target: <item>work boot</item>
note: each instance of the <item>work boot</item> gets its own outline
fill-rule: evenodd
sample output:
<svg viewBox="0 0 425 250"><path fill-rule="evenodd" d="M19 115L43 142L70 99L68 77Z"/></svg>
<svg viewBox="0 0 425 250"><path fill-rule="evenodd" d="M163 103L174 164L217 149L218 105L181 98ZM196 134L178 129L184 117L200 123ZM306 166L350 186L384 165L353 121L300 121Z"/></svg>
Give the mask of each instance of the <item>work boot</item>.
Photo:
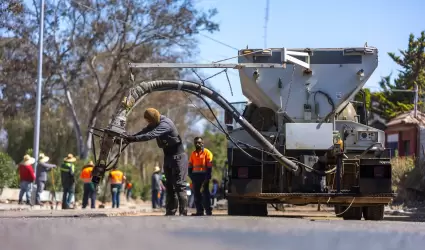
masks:
<svg viewBox="0 0 425 250"><path fill-rule="evenodd" d="M179 205L179 214L185 216L187 216L187 214L188 201L187 197L185 190L184 192L179 192L178 198L180 199L178 201Z"/></svg>
<svg viewBox="0 0 425 250"><path fill-rule="evenodd" d="M197 213L199 212L195 213L192 213L191 216L204 216L204 214L202 213Z"/></svg>
<svg viewBox="0 0 425 250"><path fill-rule="evenodd" d="M175 212L168 210L167 210L165 214L165 216L174 216L176 212Z"/></svg>

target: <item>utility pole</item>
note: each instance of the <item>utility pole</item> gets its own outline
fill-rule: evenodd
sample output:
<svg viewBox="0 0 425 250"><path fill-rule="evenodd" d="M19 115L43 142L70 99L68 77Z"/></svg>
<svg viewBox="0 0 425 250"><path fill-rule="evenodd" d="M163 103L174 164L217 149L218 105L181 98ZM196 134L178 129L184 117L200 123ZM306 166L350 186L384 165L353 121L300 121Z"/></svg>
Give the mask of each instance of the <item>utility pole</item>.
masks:
<svg viewBox="0 0 425 250"><path fill-rule="evenodd" d="M36 97L36 105L35 122L34 133L33 154L35 159L34 168L34 172L37 173L37 169L39 152L40 125L41 104L42 86L42 75L43 57L44 23L44 4L45 6L44 0L40 0L40 4L39 37L38 72L37 88ZM31 188L33 192L33 184ZM33 194L32 197L36 197Z"/></svg>
<svg viewBox="0 0 425 250"><path fill-rule="evenodd" d="M269 17L269 4L270 4L269 0L266 0L265 16L264 33L264 49L268 48L267 47L267 29Z"/></svg>
<svg viewBox="0 0 425 250"><path fill-rule="evenodd" d="M418 84L415 83L415 88L414 93L415 91L414 104L414 117L417 118L417 114L418 102Z"/></svg>

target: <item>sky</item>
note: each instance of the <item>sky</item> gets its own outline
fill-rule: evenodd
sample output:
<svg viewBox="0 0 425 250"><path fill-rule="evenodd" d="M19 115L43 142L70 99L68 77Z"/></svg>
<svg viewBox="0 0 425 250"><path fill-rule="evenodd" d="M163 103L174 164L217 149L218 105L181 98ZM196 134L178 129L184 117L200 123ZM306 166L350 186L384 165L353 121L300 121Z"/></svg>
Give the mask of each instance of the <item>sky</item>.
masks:
<svg viewBox="0 0 425 250"><path fill-rule="evenodd" d="M378 83L381 77L387 75L392 72L396 75L398 67L386 53L407 49L409 33L419 36L421 31L425 29L425 0L407 0L403 1L389 0L364 0L348 1L324 0L318 1L308 0L300 1L278 0L269 0L269 15L267 27L267 42L265 47L264 35L266 0L196 0L198 6L205 9L217 7L218 13L213 20L220 24L220 31L212 34L203 33L207 36L238 49L244 49L247 45L251 48L262 49L266 47L307 48L322 48L363 47L366 41L369 46L377 47L379 51L379 62L378 67L365 86L375 91L380 89ZM198 62L204 63L237 56L237 50L225 46L210 39L200 36L200 53ZM232 102L246 101L242 94L237 70L230 69L229 77L232 84L233 96L231 94L225 74L221 74L208 81L213 86L220 91L223 96ZM207 75L212 75L221 69L202 70ZM237 63L236 58L223 63Z"/></svg>
<svg viewBox="0 0 425 250"><path fill-rule="evenodd" d="M220 31L211 34L204 33L215 41L199 35L199 47L200 53L198 60L186 62L207 63L231 57L237 56L237 49L242 49L246 47L260 49L267 47L306 48L322 48L361 47L367 42L369 46L377 47L379 51L379 65L365 86L374 90L379 90L378 83L381 77L397 71L398 67L390 58L387 53L407 48L409 34L413 33L416 37L425 29L424 0L407 0L403 1L389 0L363 0L349 1L323 0L319 1L307 0L302 1L276 0L269 0L269 9L267 27L266 46L264 35L266 0L194 0L197 6L202 9L217 8L218 14L212 19L220 24ZM210 84L231 102L246 101L242 93L237 70L229 69L229 77L232 85L233 95L231 94L225 73L208 80ZM221 69L203 69L204 74L208 76L221 71ZM237 63L237 58L223 62L226 63ZM225 47L222 43L234 48ZM196 126L202 127L203 123Z"/></svg>

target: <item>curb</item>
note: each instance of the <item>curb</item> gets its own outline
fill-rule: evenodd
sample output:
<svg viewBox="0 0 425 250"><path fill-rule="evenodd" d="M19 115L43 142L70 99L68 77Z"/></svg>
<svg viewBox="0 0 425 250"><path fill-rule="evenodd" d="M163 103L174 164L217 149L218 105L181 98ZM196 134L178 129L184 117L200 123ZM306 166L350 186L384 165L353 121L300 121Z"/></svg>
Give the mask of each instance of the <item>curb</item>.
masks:
<svg viewBox="0 0 425 250"><path fill-rule="evenodd" d="M152 209L146 208L138 209L127 211L95 211L91 212L70 210L71 211L63 210L38 210L36 213L27 213L35 210L28 210L30 209L22 210L6 210L0 211L0 218L49 218L54 217L59 218L57 217L68 218L91 218L104 217L125 216L143 214L149 213L153 212ZM43 211L41 214L37 212ZM23 212L25 213L18 213Z"/></svg>

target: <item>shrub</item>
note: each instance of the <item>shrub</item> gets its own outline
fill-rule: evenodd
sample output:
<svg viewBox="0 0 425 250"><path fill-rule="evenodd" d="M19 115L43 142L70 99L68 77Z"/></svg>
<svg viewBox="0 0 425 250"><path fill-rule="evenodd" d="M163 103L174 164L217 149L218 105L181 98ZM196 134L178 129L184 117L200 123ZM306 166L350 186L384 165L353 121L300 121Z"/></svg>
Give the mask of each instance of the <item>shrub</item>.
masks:
<svg viewBox="0 0 425 250"><path fill-rule="evenodd" d="M417 200L421 197L418 196L423 196L424 186L424 173L423 169L424 164L423 162L419 162L413 157L396 157L391 160L392 164L392 180L393 190L398 194L394 202L400 202L409 203Z"/></svg>
<svg viewBox="0 0 425 250"><path fill-rule="evenodd" d="M19 187L19 179L18 177L16 165L12 158L7 154L3 152L0 152L0 195L2 192L3 188L7 187L14 188Z"/></svg>

